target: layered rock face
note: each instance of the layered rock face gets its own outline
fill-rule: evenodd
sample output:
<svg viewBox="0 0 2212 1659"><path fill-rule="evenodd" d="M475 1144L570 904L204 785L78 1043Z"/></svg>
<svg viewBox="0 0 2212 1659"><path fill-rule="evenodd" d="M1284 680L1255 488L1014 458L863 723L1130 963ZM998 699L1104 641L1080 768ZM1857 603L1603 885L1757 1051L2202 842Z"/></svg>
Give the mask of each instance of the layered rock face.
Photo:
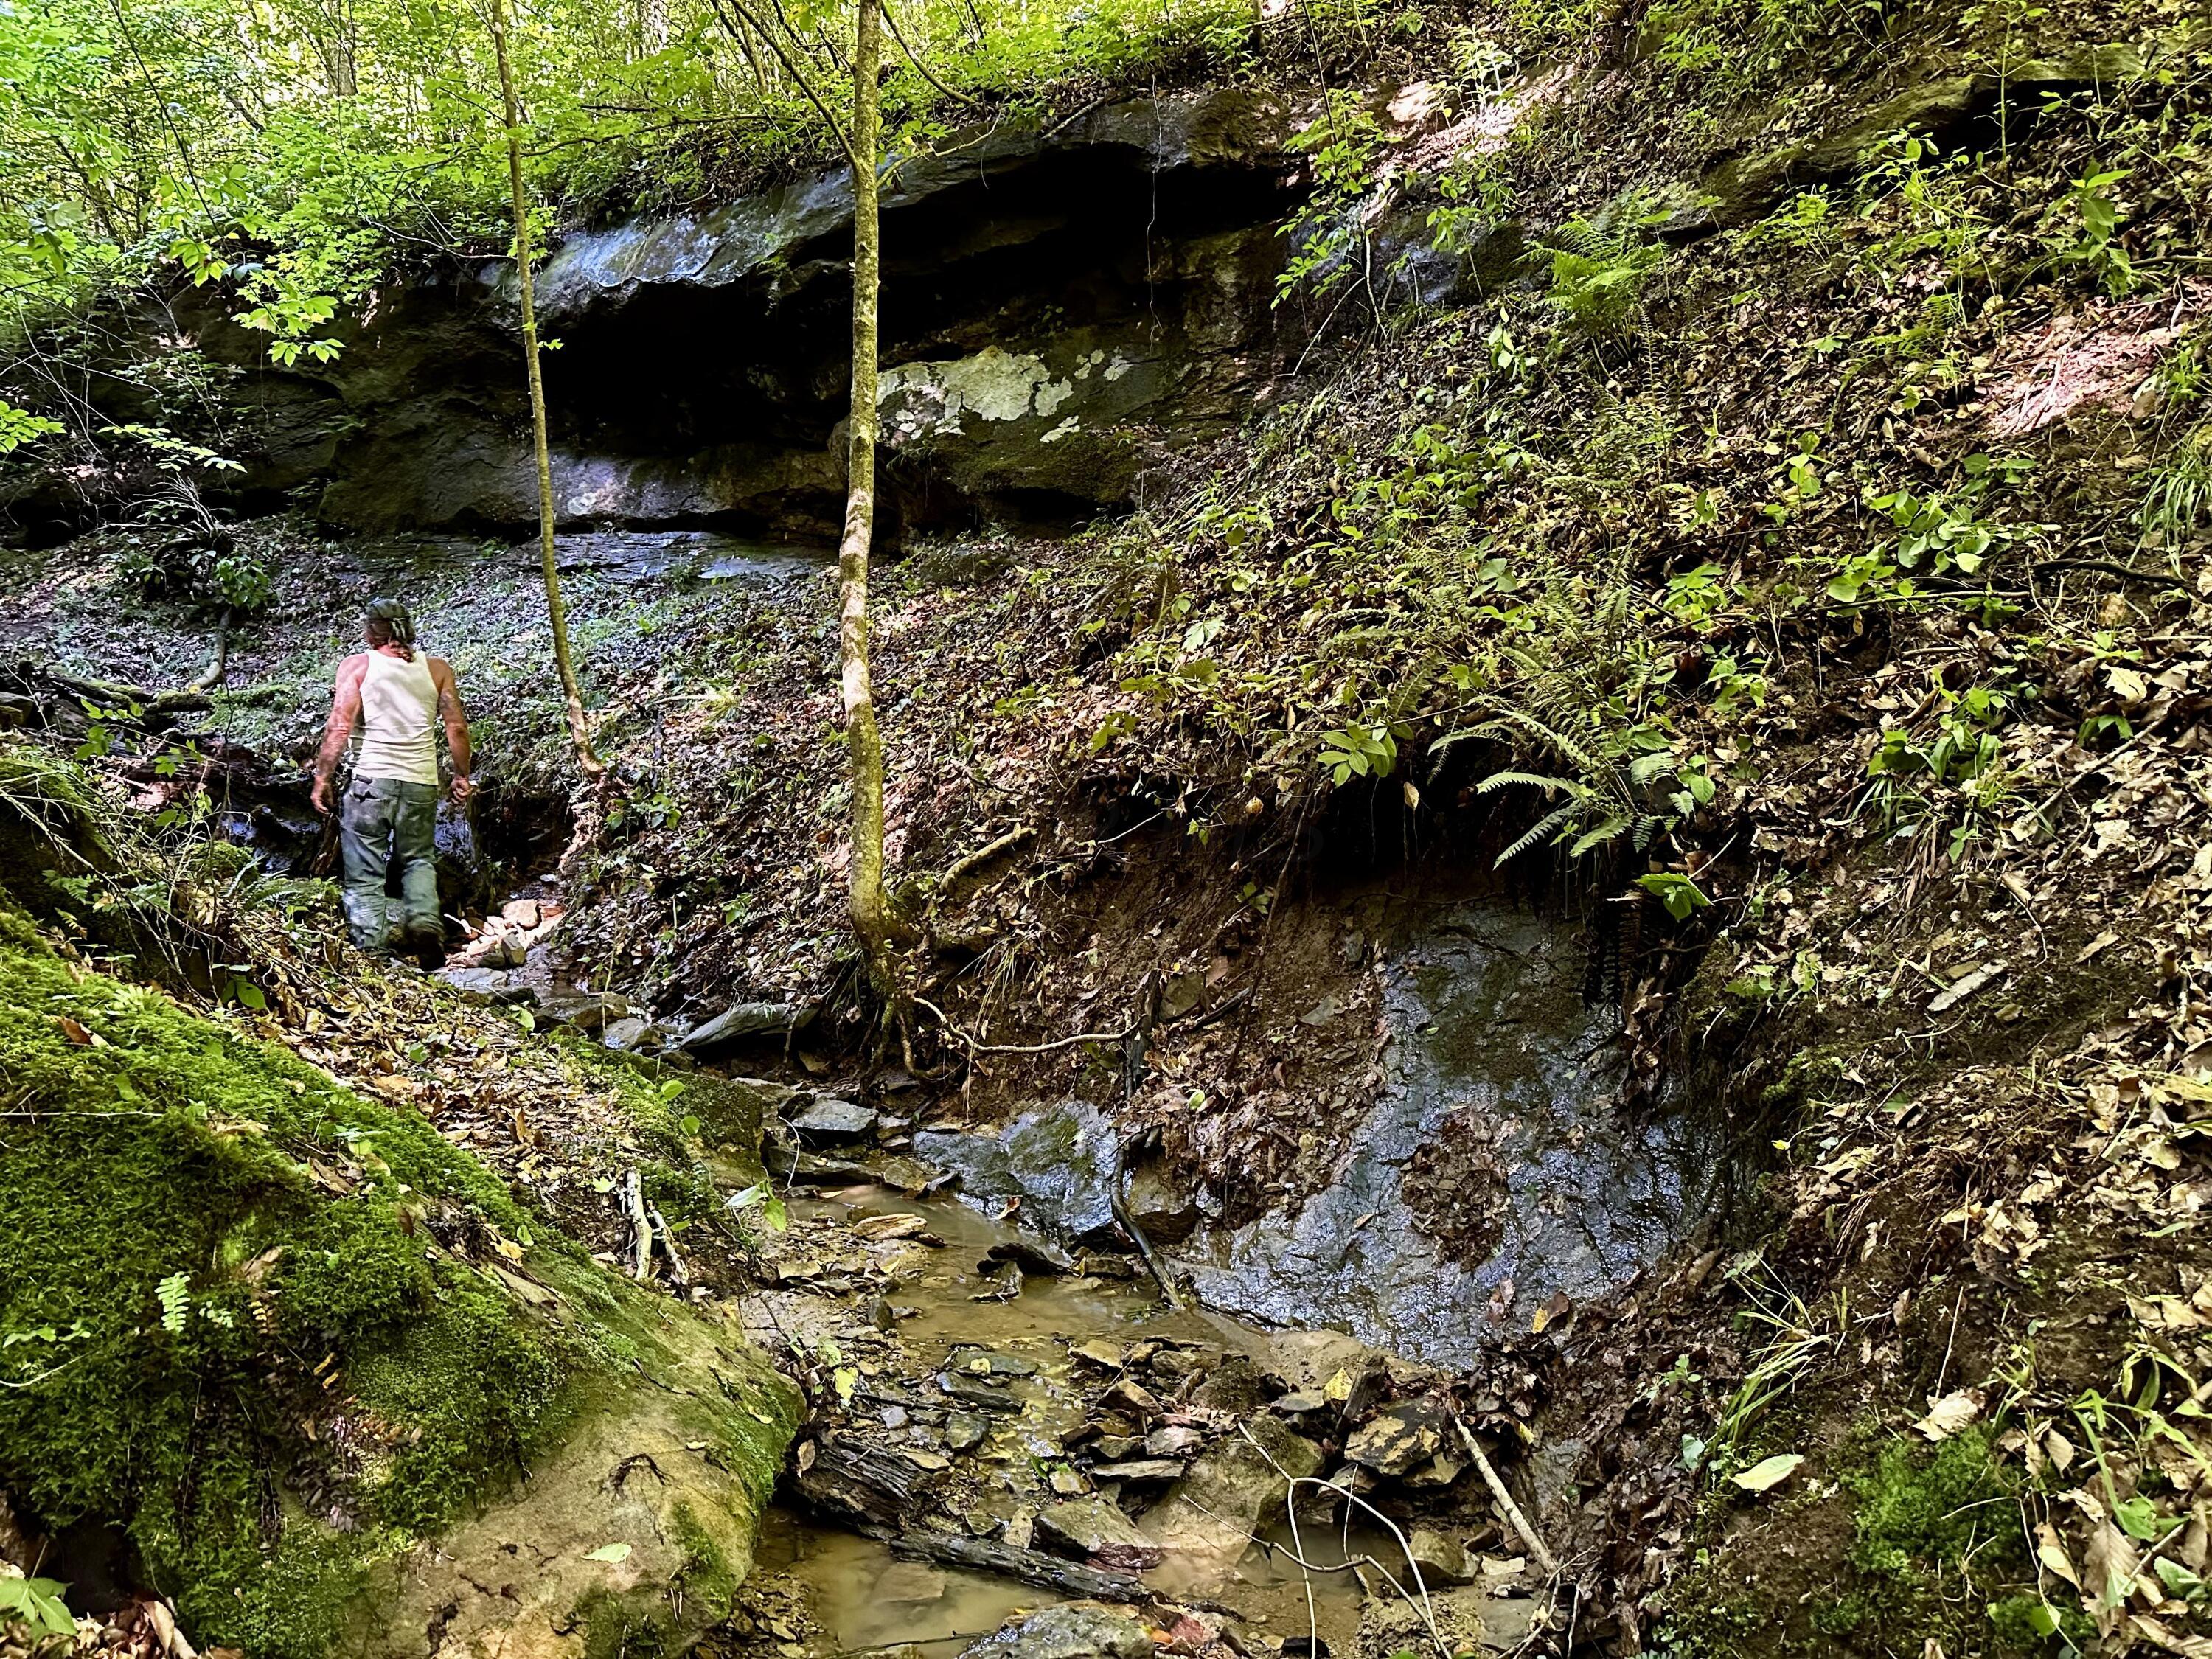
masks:
<svg viewBox="0 0 2212 1659"><path fill-rule="evenodd" d="M884 189L883 475L890 531L989 520L1069 525L1129 504L1157 459L1239 421L1281 363L1272 299L1284 247L1275 228L1290 200L1289 114L1268 96L1233 89L1102 106L1048 131L993 125L949 143L942 155L896 163ZM545 359L558 512L568 526L700 527L828 538L842 516L842 438L849 368L851 190L839 171L693 216L643 219L570 237L547 261L538 286L543 333L561 345ZM260 375L269 439L251 479L257 489L294 489L325 479L319 514L333 530L500 532L534 523L536 506L510 268L497 265L388 295L342 358L315 378Z"/></svg>

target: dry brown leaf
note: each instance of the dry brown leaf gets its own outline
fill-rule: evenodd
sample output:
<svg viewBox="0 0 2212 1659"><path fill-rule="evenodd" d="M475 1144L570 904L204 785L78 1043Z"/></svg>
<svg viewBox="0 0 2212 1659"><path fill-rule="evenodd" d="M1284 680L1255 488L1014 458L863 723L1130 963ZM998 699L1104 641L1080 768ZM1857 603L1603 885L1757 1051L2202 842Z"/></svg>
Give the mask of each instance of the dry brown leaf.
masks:
<svg viewBox="0 0 2212 1659"><path fill-rule="evenodd" d="M1917 1431L1931 1443L1941 1443L1968 1426L1980 1417L1984 1398L1980 1389L1962 1389L1931 1401L1929 1412L1914 1425Z"/></svg>

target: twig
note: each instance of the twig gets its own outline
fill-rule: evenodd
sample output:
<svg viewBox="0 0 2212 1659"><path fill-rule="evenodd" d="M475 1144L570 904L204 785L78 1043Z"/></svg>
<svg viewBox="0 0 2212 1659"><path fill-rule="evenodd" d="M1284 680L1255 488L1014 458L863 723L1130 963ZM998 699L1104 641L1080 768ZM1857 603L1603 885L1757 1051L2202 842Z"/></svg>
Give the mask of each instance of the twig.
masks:
<svg viewBox="0 0 2212 1659"><path fill-rule="evenodd" d="M1367 1554L1344 1565L1353 1571L1360 1565L1372 1565L1423 1620L1440 1656L1449 1659L1450 1650L1437 1626L1425 1583L1405 1534L1394 1520L1346 1487L1313 1476L1291 1476L1251 1433L1249 1425L1239 1423L1239 1432L1275 1473L1287 1482L1285 1502L1297 1559L1304 1572L1312 1571L1305 1561L1296 1516L1296 1492L1302 1486L1313 1486L1331 1492L1364 1510L1390 1532L1404 1553L1415 1587L1421 1594L1418 1602L1380 1561ZM1311 1632L1318 1650L1317 1620L1310 1579L1305 1585Z"/></svg>
<svg viewBox="0 0 2212 1659"><path fill-rule="evenodd" d="M633 1166L626 1174L623 1188L625 1205L633 1231L633 1278L641 1280L647 1279L651 1274L652 1223L642 1194L640 1171Z"/></svg>
<svg viewBox="0 0 2212 1659"><path fill-rule="evenodd" d="M1036 1045L995 1045L984 1043L960 1030L939 1007L917 995L911 1001L933 1016L947 1033L974 1054L1038 1054L1086 1042L1116 1043L1126 1041L1136 1028L1133 1025L1112 1033L1085 1032Z"/></svg>
<svg viewBox="0 0 2212 1659"><path fill-rule="evenodd" d="M1547 1575L1557 1577L1560 1571L1559 1565L1510 1492L1464 1421L1455 1418L1455 1423L1465 1447L1500 1510Z"/></svg>
<svg viewBox="0 0 2212 1659"><path fill-rule="evenodd" d="M1035 836L1036 833L1035 826L1021 826L1005 834L991 842L957 860L939 879L935 888L938 896L942 896L974 870Z"/></svg>
<svg viewBox="0 0 2212 1659"><path fill-rule="evenodd" d="M892 36L910 63L930 85L950 98L979 109L987 107L980 100L951 88L938 77L906 40L892 8L887 3L882 6L882 14Z"/></svg>
<svg viewBox="0 0 2212 1659"><path fill-rule="evenodd" d="M2037 574L2055 571L2077 571L2106 574L2124 580L2170 586L2185 592L2189 591L2186 584L2167 573L2148 571L2111 561L2092 559L2057 558L2036 562L2029 568Z"/></svg>
<svg viewBox="0 0 2212 1659"><path fill-rule="evenodd" d="M658 1238L669 1262L671 1280L678 1288L687 1288L690 1281L690 1273L678 1249L671 1227L656 1206L648 1206L647 1212L653 1232Z"/></svg>

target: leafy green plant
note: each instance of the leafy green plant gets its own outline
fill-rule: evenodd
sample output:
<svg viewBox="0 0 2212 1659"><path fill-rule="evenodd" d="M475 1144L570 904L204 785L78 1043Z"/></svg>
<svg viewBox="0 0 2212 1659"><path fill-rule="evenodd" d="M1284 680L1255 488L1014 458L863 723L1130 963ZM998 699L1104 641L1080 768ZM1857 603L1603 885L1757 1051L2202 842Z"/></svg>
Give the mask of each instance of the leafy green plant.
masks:
<svg viewBox="0 0 2212 1659"><path fill-rule="evenodd" d="M1711 902L1690 877L1675 872L1655 872L1638 877L1638 885L1659 899L1671 918L1677 921L1685 921L1698 909L1709 906Z"/></svg>
<svg viewBox="0 0 2212 1659"><path fill-rule="evenodd" d="M0 1576L0 1626L21 1625L35 1641L42 1638L65 1638L76 1635L76 1623L64 1600L66 1587L58 1582L39 1577Z"/></svg>
<svg viewBox="0 0 2212 1659"><path fill-rule="evenodd" d="M61 432L64 428L60 422L34 414L0 399L0 456L4 456L39 438Z"/></svg>
<svg viewBox="0 0 2212 1659"><path fill-rule="evenodd" d="M1646 198L1632 194L1619 198L1591 218L1570 220L1547 240L1551 276L1546 300L1572 328L1593 341L1625 337L1640 311L1643 291L1650 276L1665 262L1667 248L1643 234L1668 214L1651 209Z"/></svg>
<svg viewBox="0 0 2212 1659"><path fill-rule="evenodd" d="M1354 90L1333 90L1322 114L1294 137L1291 149L1307 157L1312 185L1307 199L1278 232L1290 240L1292 252L1277 279L1276 305L1300 292L1325 296L1350 279L1357 268L1352 252L1366 246L1367 232L1356 209L1373 182L1376 166L1387 147L1383 130Z"/></svg>

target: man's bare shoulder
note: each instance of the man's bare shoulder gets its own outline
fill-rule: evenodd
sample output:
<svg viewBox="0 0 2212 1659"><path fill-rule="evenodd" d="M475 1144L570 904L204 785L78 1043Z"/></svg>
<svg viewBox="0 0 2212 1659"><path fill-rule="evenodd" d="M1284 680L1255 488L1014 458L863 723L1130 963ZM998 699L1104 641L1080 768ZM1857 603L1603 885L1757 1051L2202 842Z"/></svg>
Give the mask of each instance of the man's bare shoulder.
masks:
<svg viewBox="0 0 2212 1659"><path fill-rule="evenodd" d="M352 681L358 681L365 675L368 653L360 653L347 657L341 661L337 672L337 683L342 686Z"/></svg>
<svg viewBox="0 0 2212 1659"><path fill-rule="evenodd" d="M451 687L456 684L454 673L449 663L442 659L433 656L426 658L427 666L434 684Z"/></svg>

